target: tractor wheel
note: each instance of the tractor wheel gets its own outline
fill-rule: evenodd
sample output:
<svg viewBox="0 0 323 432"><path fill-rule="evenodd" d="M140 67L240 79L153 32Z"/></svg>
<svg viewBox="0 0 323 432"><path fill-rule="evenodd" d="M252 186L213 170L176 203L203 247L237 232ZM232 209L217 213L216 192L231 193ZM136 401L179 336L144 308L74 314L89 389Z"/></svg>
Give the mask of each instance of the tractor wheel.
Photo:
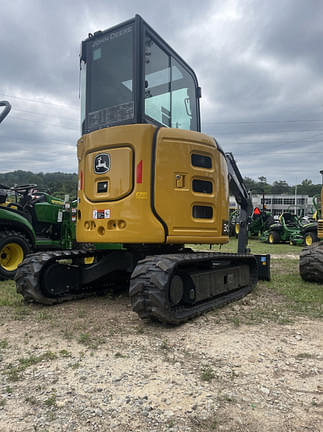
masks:
<svg viewBox="0 0 323 432"><path fill-rule="evenodd" d="M318 239L317 234L313 231L308 231L304 236L304 244L307 246L311 246L313 243L318 241Z"/></svg>
<svg viewBox="0 0 323 432"><path fill-rule="evenodd" d="M300 274L303 280L313 282L323 283L323 242L316 242L310 246L305 248L301 251L300 256L299 266Z"/></svg>
<svg viewBox="0 0 323 432"><path fill-rule="evenodd" d="M240 229L240 227L239 223L235 223L235 228L234 226L235 231L235 235L237 239L238 238Z"/></svg>
<svg viewBox="0 0 323 432"><path fill-rule="evenodd" d="M272 244L279 243L280 241L280 236L278 232L276 231L270 231L268 238L268 243Z"/></svg>
<svg viewBox="0 0 323 432"><path fill-rule="evenodd" d="M0 280L13 279L15 275L18 265L22 262L26 255L26 254L30 252L31 248L30 244L27 238L22 233L13 231L2 231L0 234Z"/></svg>

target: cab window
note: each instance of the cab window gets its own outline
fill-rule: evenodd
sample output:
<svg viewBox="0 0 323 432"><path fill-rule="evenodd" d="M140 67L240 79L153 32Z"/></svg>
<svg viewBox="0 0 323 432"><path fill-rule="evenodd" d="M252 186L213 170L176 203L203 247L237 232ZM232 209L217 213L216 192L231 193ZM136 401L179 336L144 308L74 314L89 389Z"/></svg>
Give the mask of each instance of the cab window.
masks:
<svg viewBox="0 0 323 432"><path fill-rule="evenodd" d="M148 122L153 121L167 127L178 128L190 130L197 130L196 88L193 78L187 70L174 58L157 45L157 43L146 33L145 42L145 117Z"/></svg>

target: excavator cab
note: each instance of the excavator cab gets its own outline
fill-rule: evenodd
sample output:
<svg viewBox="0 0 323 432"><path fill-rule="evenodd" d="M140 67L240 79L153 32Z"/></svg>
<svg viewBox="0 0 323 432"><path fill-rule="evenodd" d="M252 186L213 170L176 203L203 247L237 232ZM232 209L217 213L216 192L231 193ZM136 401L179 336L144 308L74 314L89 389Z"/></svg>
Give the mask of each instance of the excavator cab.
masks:
<svg viewBox="0 0 323 432"><path fill-rule="evenodd" d="M228 180L225 156L214 139L200 133L200 110L199 103L201 91L195 74L191 67L138 15L133 19L106 31L93 33L82 43L80 59L81 69L81 121L83 135L78 144L79 176L77 238L78 242L111 243L177 244L192 243L226 243L228 239Z"/></svg>
<svg viewBox="0 0 323 432"><path fill-rule="evenodd" d="M196 131L200 131L200 119L199 98L201 94L194 71L187 64L138 14L135 18L103 32L99 31L92 34L82 43L80 59L81 73L81 121L83 134L89 133L98 129L125 124L138 124L147 123L155 125Z"/></svg>

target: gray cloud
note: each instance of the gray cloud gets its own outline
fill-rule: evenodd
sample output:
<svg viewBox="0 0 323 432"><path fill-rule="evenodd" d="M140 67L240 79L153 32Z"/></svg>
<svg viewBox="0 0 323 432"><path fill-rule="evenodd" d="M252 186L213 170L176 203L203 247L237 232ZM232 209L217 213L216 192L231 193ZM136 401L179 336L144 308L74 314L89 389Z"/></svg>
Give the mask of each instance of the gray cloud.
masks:
<svg viewBox="0 0 323 432"><path fill-rule="evenodd" d="M105 0L77 0L49 2L38 0L16 0L12 2L2 2L0 20L2 35L0 42L0 99L9 99L14 109L0 127L0 172L18 169L37 171L56 171L75 172L77 168L76 153L76 142L79 137L79 44L91 32L108 28L139 13L196 70L203 92L201 106L203 131L217 138L226 151L232 151L235 155L243 175L255 178L264 175L270 181L285 179L291 184L309 177L316 183L320 182L319 170L323 168L323 91L322 76L323 4L315 0L258 1L254 0L203 1L203 7L195 0L167 1L151 4L145 0L109 2Z"/></svg>

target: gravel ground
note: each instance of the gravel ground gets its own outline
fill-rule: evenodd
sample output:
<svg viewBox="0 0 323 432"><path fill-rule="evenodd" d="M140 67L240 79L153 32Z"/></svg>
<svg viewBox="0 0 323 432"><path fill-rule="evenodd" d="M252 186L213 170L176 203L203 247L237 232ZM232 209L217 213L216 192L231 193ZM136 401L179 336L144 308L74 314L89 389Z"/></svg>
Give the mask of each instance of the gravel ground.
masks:
<svg viewBox="0 0 323 432"><path fill-rule="evenodd" d="M143 322L132 312L127 295L123 293L115 296L92 298L51 307L44 307L36 305L0 309L0 348L1 358L0 431L42 431L131 431L142 432L251 431L300 432L321 430L323 385L321 373L322 361L322 321L285 313L283 300L261 284L256 291L240 301L209 313L178 327L165 327L157 323Z"/></svg>

